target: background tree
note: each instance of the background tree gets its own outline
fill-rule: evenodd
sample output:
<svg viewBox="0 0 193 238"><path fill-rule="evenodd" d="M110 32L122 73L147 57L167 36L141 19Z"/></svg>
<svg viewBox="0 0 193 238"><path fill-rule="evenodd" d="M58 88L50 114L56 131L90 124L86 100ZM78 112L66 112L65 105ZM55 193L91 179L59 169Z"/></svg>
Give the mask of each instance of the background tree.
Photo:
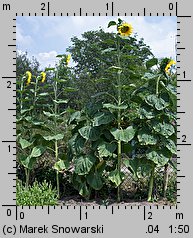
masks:
<svg viewBox="0 0 193 238"><path fill-rule="evenodd" d="M74 83L78 89L73 99L75 103L79 102L79 106L81 104L85 105L86 103L90 101L91 96L99 92L108 91L115 95L116 91L114 91L113 83L116 78L116 72L113 72L110 67L117 64L116 49L116 37L114 33L107 33L101 29L97 31L90 31L83 33L81 39L75 37L71 38L72 44L67 50L71 53L73 61L75 62L75 66L73 68L74 79ZM135 35L126 40L121 38L120 46L122 53L122 65L124 66L123 71L123 85L125 81L127 85L129 78L132 78L132 83L136 84L136 86L141 84L141 76L146 72L145 63L150 56L152 57L152 53L149 47L144 43L144 39L137 40L137 35Z"/></svg>
<svg viewBox="0 0 193 238"><path fill-rule="evenodd" d="M29 59L28 54L27 52L20 53L17 51L16 63L17 73L17 77L19 78L20 76L25 74L27 70L28 71L29 71L34 75L36 75L39 70L40 64L36 58L34 57L31 58L33 59Z"/></svg>

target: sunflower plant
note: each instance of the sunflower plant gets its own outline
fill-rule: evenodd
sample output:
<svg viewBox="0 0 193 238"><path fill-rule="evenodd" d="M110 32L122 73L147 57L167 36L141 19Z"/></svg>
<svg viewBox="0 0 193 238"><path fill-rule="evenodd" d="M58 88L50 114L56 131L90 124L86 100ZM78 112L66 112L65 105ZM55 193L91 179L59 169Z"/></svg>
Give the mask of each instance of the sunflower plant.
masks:
<svg viewBox="0 0 193 238"><path fill-rule="evenodd" d="M59 55L56 57L60 58L60 62L66 61L63 67L65 71L66 75L65 74L63 79L59 74L59 65L54 68L47 68L46 71L50 71L52 75L52 84L51 82L52 91L49 96L51 100L50 104L46 111L44 109L43 113L47 120L48 120L50 131L42 137L48 142L47 150L51 151L54 155L55 159L54 168L56 171L56 175L57 189L58 199L60 196L60 188L59 173L64 171L69 168L69 164L64 155L60 151L63 147L62 142L65 136L65 130L64 132L65 125L65 121L64 116L66 113L65 106L68 102L68 99L64 99L65 91L68 91L68 87L63 87L66 83L68 78L67 76L68 66L70 59L70 55L66 56L67 55Z"/></svg>
<svg viewBox="0 0 193 238"><path fill-rule="evenodd" d="M176 75L173 73L174 61L167 59L163 59L160 63L155 57L146 61L146 73L141 79L141 86L136 87L127 74L127 84L124 76L123 78L124 68L123 60L124 40L128 39L134 30L131 24L126 23L119 19L118 22L113 21L109 22L108 27L116 26L117 32L114 37L114 48L106 49L104 53L113 51L113 56L116 51L116 64L109 67L109 71L115 76L111 79L115 94L108 92L103 92L93 95L89 105L80 111L75 112L71 117L69 122L73 127L72 133L73 135L69 143L69 160L75 165L72 181L74 186L82 196L89 197L92 190L100 190L108 179L117 189L117 200L121 201L121 191L120 187L124 179L124 175L121 169L123 162L136 177L140 174L149 176L149 181L148 202L153 199L152 194L154 179L154 175L156 167L165 167L165 171L169 162L172 163L171 159L176 153L176 131L175 127L176 119ZM166 172L164 187L164 191L167 187L167 173ZM128 155L130 159L123 159L123 154ZM105 101L101 98L106 95Z"/></svg>
<svg viewBox="0 0 193 238"><path fill-rule="evenodd" d="M177 135L176 128L176 107L177 109L176 100L177 102L176 93L176 72L170 73L169 69L175 65L175 61L164 57L160 63L155 57L146 62L146 66L150 72L145 74L146 83L134 91L131 98L132 101L137 103L137 110L138 112L134 121L137 128L136 136L134 139L134 151L135 157L131 160L125 160L124 162L135 176L137 176L140 170L149 175L149 182L148 201L153 201L153 197L152 193L154 184L154 179L155 169L161 167L165 168L165 176L163 188L163 194L166 194L168 178L167 168L169 163L170 164L175 167L172 161L172 157L176 155L177 151L176 146L176 139Z"/></svg>
<svg viewBox="0 0 193 238"><path fill-rule="evenodd" d="M89 196L91 189L99 190L102 188L105 178L109 180L117 189L117 200L121 201L120 186L124 179L124 175L121 170L122 158L122 151L123 143L129 143L134 138L136 131L132 124L125 124L123 120L124 114L128 107L128 104L124 102L122 95L123 91L127 90L129 86L123 85L122 73L124 69L124 65L122 65L122 50L121 41L123 41L125 37L129 37L133 31L133 29L131 25L122 21L120 18L117 23L113 21L109 22L108 27L116 25L117 27L117 32L114 38L115 48L105 50L105 52L113 51L116 52L116 65L112 65L109 69L113 74L115 79L112 83L114 85L115 95L108 92L102 92L95 95L91 98L96 99L90 106L89 109L87 108L80 112L73 114L69 123L75 123L74 134L70 142L70 150L73 155L71 158L75 164L75 172L73 178L74 183L80 194L83 195ZM106 95L113 100L109 102L110 103L101 101L98 98L103 95Z"/></svg>
<svg viewBox="0 0 193 238"><path fill-rule="evenodd" d="M21 76L17 83L17 140L18 158L18 162L24 167L26 179L26 187L28 187L30 179L30 172L33 168L38 158L43 155L45 151L45 147L43 145L43 138L41 135L41 131L46 129L44 125L44 122L40 120L40 114L38 117L38 112L40 109L40 97L42 101L42 96L46 96L40 94L41 86L41 82L42 74L37 76L33 76L31 72L27 71L25 75Z"/></svg>

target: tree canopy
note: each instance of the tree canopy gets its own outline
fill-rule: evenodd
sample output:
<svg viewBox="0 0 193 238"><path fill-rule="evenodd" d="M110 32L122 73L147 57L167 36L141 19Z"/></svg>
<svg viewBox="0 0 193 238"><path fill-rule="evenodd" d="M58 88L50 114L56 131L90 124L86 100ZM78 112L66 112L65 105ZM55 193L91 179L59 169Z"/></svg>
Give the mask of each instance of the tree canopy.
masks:
<svg viewBox="0 0 193 238"><path fill-rule="evenodd" d="M101 29L97 31L90 31L83 33L81 38L75 37L71 39L72 44L67 50L71 53L73 61L75 62L75 66L73 68L73 73L76 86L79 91L76 95L77 100L82 102L83 104L87 103L90 99L91 95L104 91L108 90L113 91L113 84L116 78L116 72L110 67L113 65L117 65L116 49L117 39L116 41L117 34L105 32ZM120 47L122 52L121 65L123 72L123 82L128 82L129 78L132 78L132 83L141 84L141 78L146 70L145 63L148 59L148 58L153 56L149 46L144 43L144 39L137 40L137 35L135 35L127 39L122 39L120 43Z"/></svg>

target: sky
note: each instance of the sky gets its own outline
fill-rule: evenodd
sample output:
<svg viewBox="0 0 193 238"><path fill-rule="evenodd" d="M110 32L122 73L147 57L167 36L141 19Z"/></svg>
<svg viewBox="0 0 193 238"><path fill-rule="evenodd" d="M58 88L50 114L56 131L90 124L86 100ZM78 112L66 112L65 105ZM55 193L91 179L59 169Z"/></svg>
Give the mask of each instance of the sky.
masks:
<svg viewBox="0 0 193 238"><path fill-rule="evenodd" d="M16 21L17 27L17 32L16 37L17 49L21 52L27 51L30 58L33 56L40 62L42 68L52 66L57 62L56 55L67 53L66 49L71 43L70 39L74 36L81 37L81 34L90 30L99 30L101 27L104 31L111 32L116 32L116 27L107 28L108 22L112 20L117 21L118 17L112 17L74 16L62 17L52 16L47 17L19 16ZM138 38L144 38L144 42L150 47L155 56L159 58L164 57L175 58L175 51L176 21L176 17L166 16L162 17L154 16L149 17L137 16L135 17L119 17L124 21L133 25L134 33L138 33Z"/></svg>

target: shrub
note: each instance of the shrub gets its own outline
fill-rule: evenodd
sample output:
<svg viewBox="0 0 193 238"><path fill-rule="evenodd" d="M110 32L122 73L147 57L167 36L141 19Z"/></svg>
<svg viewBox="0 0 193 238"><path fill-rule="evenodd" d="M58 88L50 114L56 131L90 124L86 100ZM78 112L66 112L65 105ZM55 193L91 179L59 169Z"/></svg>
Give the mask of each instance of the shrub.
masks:
<svg viewBox="0 0 193 238"><path fill-rule="evenodd" d="M57 192L56 190L52 188L51 184L48 184L45 180L43 183L39 183L36 181L34 182L32 186L30 186L27 188L24 186L23 186L21 181L19 180L18 179L16 186L16 202L18 206L26 205L29 206L34 206L53 205L57 205Z"/></svg>

